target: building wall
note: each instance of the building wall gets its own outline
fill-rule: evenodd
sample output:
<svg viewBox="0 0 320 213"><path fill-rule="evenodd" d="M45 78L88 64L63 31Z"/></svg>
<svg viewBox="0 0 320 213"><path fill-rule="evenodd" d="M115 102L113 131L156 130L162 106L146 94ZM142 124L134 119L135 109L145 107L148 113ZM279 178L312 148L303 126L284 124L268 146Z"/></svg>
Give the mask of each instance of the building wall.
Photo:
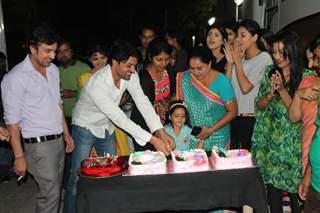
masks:
<svg viewBox="0 0 320 213"><path fill-rule="evenodd" d="M242 7L242 18L251 18L258 22L262 27L268 27L263 24L267 24L274 33L282 29L295 31L299 35L301 43L303 48L307 46L307 45L320 31L319 25L320 21L320 0L244 0ZM264 10L263 6L263 1L267 6L267 2L275 7L272 9ZM268 16L263 16L268 13L274 13L272 19L264 20Z"/></svg>
<svg viewBox="0 0 320 213"><path fill-rule="evenodd" d="M291 23L304 17L312 15L318 12L320 12L320 1L318 0L282 0L280 6L279 29L280 29Z"/></svg>
<svg viewBox="0 0 320 213"><path fill-rule="evenodd" d="M278 7L272 19L273 20L269 20L270 29L275 32L290 24L291 23L300 19L320 12L320 0L263 0L265 1L259 0L244 0L242 11L242 18L251 18L258 22L262 26L266 27L264 23L262 2L274 2Z"/></svg>
<svg viewBox="0 0 320 213"><path fill-rule="evenodd" d="M262 25L263 27L262 8L259 4L259 0L244 0L243 4L240 7L241 13L240 11L241 17L239 18L249 18L255 20L261 27Z"/></svg>
<svg viewBox="0 0 320 213"><path fill-rule="evenodd" d="M2 4L1 0L0 1L0 51L4 53L7 57L6 43L5 38L5 29L3 17Z"/></svg>

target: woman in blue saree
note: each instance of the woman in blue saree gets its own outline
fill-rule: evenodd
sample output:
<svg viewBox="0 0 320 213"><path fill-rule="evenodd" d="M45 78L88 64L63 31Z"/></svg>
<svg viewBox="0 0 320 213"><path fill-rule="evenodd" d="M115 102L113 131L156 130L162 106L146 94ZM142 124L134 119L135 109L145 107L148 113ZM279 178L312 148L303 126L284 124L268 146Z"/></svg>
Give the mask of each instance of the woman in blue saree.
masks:
<svg viewBox="0 0 320 213"><path fill-rule="evenodd" d="M201 141L204 140L204 148L206 151L210 151L213 145L223 148L227 145L230 139L230 130L229 123L237 115L237 105L234 94L233 88L229 79L223 74L215 70L211 67L212 63L212 53L207 47L196 47L191 51L189 63L189 70L182 73L178 73L177 78L177 99L184 101L188 109L190 117L191 126L198 126L202 128L201 132L197 135L197 139ZM197 148L197 141L190 141L190 148Z"/></svg>

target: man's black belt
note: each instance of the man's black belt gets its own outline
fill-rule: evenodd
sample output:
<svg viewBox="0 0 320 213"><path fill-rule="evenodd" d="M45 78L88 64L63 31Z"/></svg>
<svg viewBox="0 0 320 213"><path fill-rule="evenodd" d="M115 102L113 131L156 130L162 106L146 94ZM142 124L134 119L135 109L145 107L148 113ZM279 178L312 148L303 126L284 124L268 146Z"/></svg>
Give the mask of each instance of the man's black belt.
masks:
<svg viewBox="0 0 320 213"><path fill-rule="evenodd" d="M43 136L35 137L27 138L23 138L23 141L26 143L39 143L49 141L60 138L62 135L62 133L58 134L56 134Z"/></svg>

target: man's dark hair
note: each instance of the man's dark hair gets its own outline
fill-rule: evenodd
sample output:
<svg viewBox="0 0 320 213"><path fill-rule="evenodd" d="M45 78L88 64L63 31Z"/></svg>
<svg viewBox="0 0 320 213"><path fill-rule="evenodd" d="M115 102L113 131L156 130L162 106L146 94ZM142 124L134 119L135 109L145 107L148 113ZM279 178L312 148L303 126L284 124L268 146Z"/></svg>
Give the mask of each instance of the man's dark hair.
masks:
<svg viewBox="0 0 320 213"><path fill-rule="evenodd" d="M183 43L185 38L183 33L180 32L173 28L169 28L166 30L166 34L171 38L176 38L176 39L180 46L181 44L182 46L182 42Z"/></svg>
<svg viewBox="0 0 320 213"><path fill-rule="evenodd" d="M59 38L59 36L51 29L49 25L45 24L41 24L33 30L31 34L29 39L28 46L37 46L42 43L42 44L51 45L58 42Z"/></svg>
<svg viewBox="0 0 320 213"><path fill-rule="evenodd" d="M141 26L139 31L139 35L142 35L143 33L143 31L148 30L149 30L153 31L155 36L156 36L156 29L153 24L148 23L146 24L145 22L145 24Z"/></svg>
<svg viewBox="0 0 320 213"><path fill-rule="evenodd" d="M118 63L127 61L129 58L130 57L134 57L138 58L138 53L136 49L130 44L127 42L123 40L117 40L112 43L109 49L108 62L108 64L112 65L112 60L116 60Z"/></svg>
<svg viewBox="0 0 320 213"><path fill-rule="evenodd" d="M68 42L68 40L64 38L60 38L58 41L58 48L63 45L65 44L69 46L70 49L72 49L72 45L71 44L69 40Z"/></svg>

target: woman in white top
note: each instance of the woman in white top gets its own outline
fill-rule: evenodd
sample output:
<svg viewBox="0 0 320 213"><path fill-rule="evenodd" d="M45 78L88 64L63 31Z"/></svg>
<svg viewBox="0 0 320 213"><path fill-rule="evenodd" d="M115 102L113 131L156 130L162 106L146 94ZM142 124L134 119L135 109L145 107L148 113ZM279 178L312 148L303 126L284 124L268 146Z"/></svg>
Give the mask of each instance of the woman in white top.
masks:
<svg viewBox="0 0 320 213"><path fill-rule="evenodd" d="M227 66L226 75L231 79L235 92L236 99L238 103L238 115L231 123L231 149L235 149L242 148L250 150L251 146L251 138L255 121L254 112L254 100L257 95L263 74L264 69L266 65L272 64L271 56L266 52L264 50L263 44L260 35L260 28L258 23L249 19L244 19L237 24L237 37L234 43L234 48L227 43L225 45L225 53L227 60Z"/></svg>

